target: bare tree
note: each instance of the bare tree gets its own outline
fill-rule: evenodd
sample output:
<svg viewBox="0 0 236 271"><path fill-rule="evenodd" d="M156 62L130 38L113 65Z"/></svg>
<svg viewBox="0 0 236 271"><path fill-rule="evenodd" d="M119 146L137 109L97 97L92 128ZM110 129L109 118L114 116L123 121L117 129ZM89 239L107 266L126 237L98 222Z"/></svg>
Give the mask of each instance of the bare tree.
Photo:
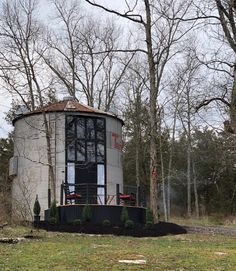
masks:
<svg viewBox="0 0 236 271"><path fill-rule="evenodd" d="M196 96L197 88L201 89L199 84L200 80L198 79L197 74L201 65L195 57L194 51L191 47L187 52L186 57L186 61L181 71L180 67L178 75L181 81L180 87L182 88L182 96L180 101L179 116L187 138L187 199L187 214L190 218L192 213L191 201L192 203L191 196L191 184L194 183L195 203L196 212L199 216L199 210L196 176L193 177L192 171L194 170L193 160L192 155L192 134L195 108L194 104L196 104Z"/></svg>
<svg viewBox="0 0 236 271"><path fill-rule="evenodd" d="M229 109L230 121L225 121L225 129L231 133L235 133L236 129L236 64L235 60L236 46L236 19L235 14L236 10L235 1L231 0L210 0L206 1L196 1L195 8L196 6L195 15L184 19L184 21L199 21L204 22L203 25L206 30L207 27L209 36L214 36L214 41L218 39L218 43L214 47L214 53L212 59L208 60L202 60L209 69L218 72L227 74L230 78L231 82L231 86L221 86L221 94L209 97L201 102L196 108L197 110L208 105L213 102L220 102ZM231 54L228 53L225 57L224 52L230 48Z"/></svg>
<svg viewBox="0 0 236 271"><path fill-rule="evenodd" d="M47 78L42 67L43 62L39 53L44 50L40 43L40 39L42 35L41 27L36 17L37 5L37 0L17 0L11 1L7 0L2 3L0 19L0 37L1 43L0 54L1 62L0 67L1 79L3 80L5 89L19 100L25 104L29 110L35 110L36 106L43 107L47 95L51 90L51 79L47 82L46 78ZM51 152L51 137L49 125L46 114L43 110L44 127L44 131L46 139L47 149L48 173L48 187L53 193L53 198L56 198L55 189L55 177Z"/></svg>
<svg viewBox="0 0 236 271"><path fill-rule="evenodd" d="M147 101L145 95L147 91L147 76L145 66L143 66L144 63L136 58L134 62L129 65L128 69L124 78L125 80L123 87L126 94L127 103L125 107L125 112L124 116L126 121L125 129L125 133L127 136L127 141L133 140L135 147L134 155L135 159L135 172L136 184L137 188L146 186L147 179L146 172L144 172L143 165L146 161L146 148L144 142L149 140L148 136L148 122ZM141 199L139 193L137 193L137 200L136 202L138 205Z"/></svg>
<svg viewBox="0 0 236 271"><path fill-rule="evenodd" d="M56 13L56 22L61 25L60 30L52 31L48 34L47 39L48 51L43 54L43 58L54 74L62 86L67 90L69 94L75 98L83 99L85 98L88 105L109 111L117 90L123 82L123 77L128 65L133 57L122 57L111 51L117 49L120 38L120 32L114 22L108 20L104 22L98 19L94 20L88 14L84 15L78 2L67 2L59 0L54 0L53 2Z"/></svg>
<svg viewBox="0 0 236 271"><path fill-rule="evenodd" d="M127 7L127 11L123 13L106 7L96 3L95 1L85 0L88 3L105 11L126 19L139 25L143 31L142 32L146 42L146 51L142 48L134 48L134 52L138 50L144 52L148 63L149 85L149 97L150 119L150 207L153 212L155 222L158 222L158 208L157 204L158 200L157 181L157 150L158 148L156 136L158 128L157 111L158 96L161 82L165 66L169 60L176 52L173 48L176 43L192 28L195 23L190 25L185 29L180 30L182 20L187 13L189 9L191 1L183 1L178 2L165 0L161 1L144 0L139 2L140 6L138 8L138 1L132 2L126 1ZM169 17L180 17L180 20L170 20ZM144 11L139 13L137 10L144 9Z"/></svg>
<svg viewBox="0 0 236 271"><path fill-rule="evenodd" d="M221 24L225 37L229 46L230 46L234 53L234 56L236 53L236 19L235 15L236 9L235 1L229 0L224 1L220 0L214 0L215 3L218 11L220 24ZM231 93L230 110L230 115L231 127L234 134L236 131L236 64L234 61L233 74L233 84Z"/></svg>
<svg viewBox="0 0 236 271"><path fill-rule="evenodd" d="M173 123L171 125L170 131L171 135L170 140L169 159L168 164L167 185L167 194L166 198L167 212L167 220L169 220L171 216L171 180L173 177L173 165L174 145L175 141L176 129L178 118L177 120L179 109L179 104L180 102L183 89L181 88L182 82L182 78L178 76L178 72L175 77L174 75L174 80L170 84L172 98L171 103L171 107L173 111L173 115L171 118L173 119Z"/></svg>
<svg viewBox="0 0 236 271"><path fill-rule="evenodd" d="M163 109L164 108L160 108L159 111L159 147L160 156L161 172L161 179L162 191L163 205L163 209L165 221L169 220L168 219L167 208L166 191L166 182L165 175L164 164L163 145L162 132L161 128L163 116L160 116L164 114Z"/></svg>

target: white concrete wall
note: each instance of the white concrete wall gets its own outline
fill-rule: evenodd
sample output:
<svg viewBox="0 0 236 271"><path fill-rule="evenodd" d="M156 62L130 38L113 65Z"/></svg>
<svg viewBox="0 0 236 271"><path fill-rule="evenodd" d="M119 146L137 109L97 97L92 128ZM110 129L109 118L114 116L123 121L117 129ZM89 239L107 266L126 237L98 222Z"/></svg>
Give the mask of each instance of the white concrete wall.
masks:
<svg viewBox="0 0 236 271"><path fill-rule="evenodd" d="M46 142L42 115L35 115L20 119L15 123L14 140L14 156L18 156L18 171L16 176L13 181L12 189L13 209L13 218L28 220L33 218L33 204L37 193L38 195L42 211L47 205L48 176L47 172L48 168L47 163L47 155Z"/></svg>
<svg viewBox="0 0 236 271"><path fill-rule="evenodd" d="M65 180L65 113L63 112L57 112L55 113L50 113L50 125L52 129L51 145L53 157L53 162L55 175L56 183L56 199L59 205L60 201L61 184L66 181Z"/></svg>
<svg viewBox="0 0 236 271"><path fill-rule="evenodd" d="M42 114L36 114L17 120L15 123L14 138L14 156L18 156L18 171L16 176L14 177L12 187L13 209L13 214L17 219L32 220L33 216L33 207L36 195L37 193L41 208L41 217L44 218L44 210L48 208L48 171L47 148L44 123ZM51 143L53 162L56 179L56 200L60 202L60 185L63 179L64 181L65 159L65 129L65 117L63 113L51 113L47 115L52 136Z"/></svg>
<svg viewBox="0 0 236 271"><path fill-rule="evenodd" d="M110 117L106 117L106 135L107 153L106 151L107 157L107 194L110 204L116 204L116 184L120 184L120 192L124 191L123 190L123 178L122 155L122 144L123 146L122 137L122 125L120 121L116 119ZM113 198L113 200L109 200Z"/></svg>

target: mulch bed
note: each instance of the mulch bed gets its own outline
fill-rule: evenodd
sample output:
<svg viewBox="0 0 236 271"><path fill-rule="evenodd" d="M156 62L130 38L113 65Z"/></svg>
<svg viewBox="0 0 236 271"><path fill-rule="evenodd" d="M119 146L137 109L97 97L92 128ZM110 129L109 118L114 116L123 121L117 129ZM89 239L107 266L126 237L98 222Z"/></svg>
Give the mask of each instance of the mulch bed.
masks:
<svg viewBox="0 0 236 271"><path fill-rule="evenodd" d="M155 237L169 235L183 234L187 233L186 229L174 223L162 222L155 224L150 228L146 228L142 225L137 225L132 229L128 229L123 227L113 226L107 227L100 225L93 225L88 223L85 225L81 225L59 224L50 224L46 222L41 221L37 228L48 230L49 231L70 232L77 233L94 234L98 234L102 235L105 234L109 234L119 236L147 237Z"/></svg>

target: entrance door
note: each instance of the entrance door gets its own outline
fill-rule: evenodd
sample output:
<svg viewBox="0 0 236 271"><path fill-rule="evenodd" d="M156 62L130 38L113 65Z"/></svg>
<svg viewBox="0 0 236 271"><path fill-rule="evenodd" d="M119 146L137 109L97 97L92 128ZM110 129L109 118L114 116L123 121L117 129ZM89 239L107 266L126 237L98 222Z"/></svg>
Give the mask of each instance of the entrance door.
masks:
<svg viewBox="0 0 236 271"><path fill-rule="evenodd" d="M97 204L97 165L94 163L90 163L86 165L79 164L76 168L75 178L76 184L78 184L78 191L81 195L81 203L86 204L84 203Z"/></svg>

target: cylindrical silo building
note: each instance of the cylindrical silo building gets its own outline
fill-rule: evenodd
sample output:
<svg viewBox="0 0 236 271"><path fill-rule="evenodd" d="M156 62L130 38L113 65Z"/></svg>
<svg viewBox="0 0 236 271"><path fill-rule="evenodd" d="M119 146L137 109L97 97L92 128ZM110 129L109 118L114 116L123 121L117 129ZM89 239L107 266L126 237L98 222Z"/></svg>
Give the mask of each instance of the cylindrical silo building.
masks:
<svg viewBox="0 0 236 271"><path fill-rule="evenodd" d="M66 204L65 200L71 200L83 204L88 202L102 205L111 204L116 204L115 197L118 186L122 192L123 186L122 155L122 127L123 123L121 119L111 113L101 111L82 104L77 101L69 99L47 105L32 112L20 112L13 122L14 126L14 156L10 162L10 175L12 178L12 191L13 215L22 220L32 220L33 216L33 206L37 194L41 207L41 217L44 217L44 210L48 209L52 197L51 188L49 181L48 148L45 124L45 115L47 120L50 142L50 153L52 161L52 165L55 177L56 200L58 204ZM62 187L67 187L68 191L68 198L62 198ZM77 195L77 198L73 198L73 196Z"/></svg>

